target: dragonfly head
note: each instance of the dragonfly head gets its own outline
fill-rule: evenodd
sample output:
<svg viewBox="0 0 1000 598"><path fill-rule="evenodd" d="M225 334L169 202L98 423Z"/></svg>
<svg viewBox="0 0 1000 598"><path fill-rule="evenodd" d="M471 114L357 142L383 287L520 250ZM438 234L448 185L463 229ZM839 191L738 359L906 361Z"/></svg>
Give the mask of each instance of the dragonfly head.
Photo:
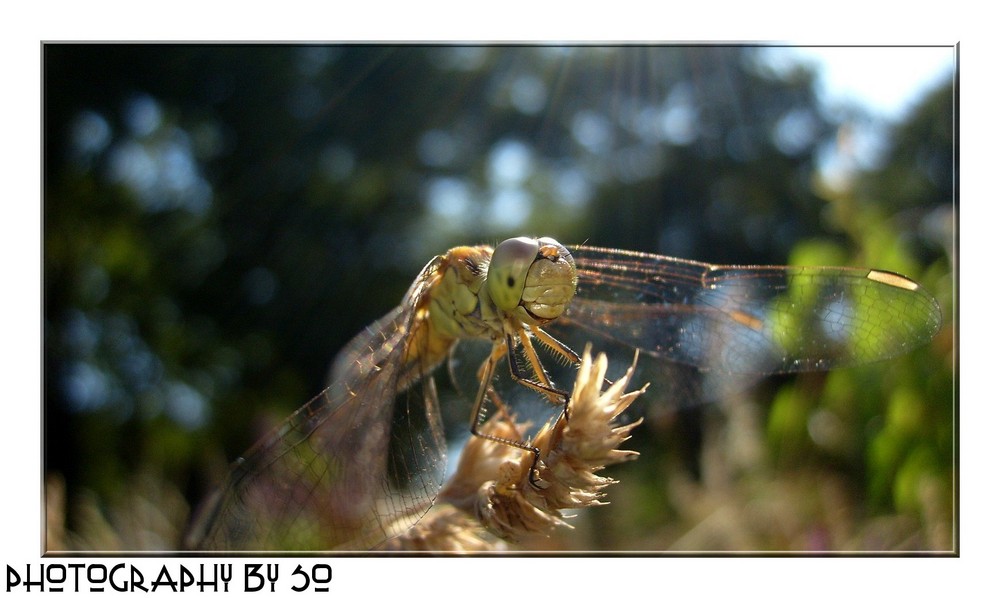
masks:
<svg viewBox="0 0 1000 598"><path fill-rule="evenodd" d="M487 290L494 304L501 310L514 315L523 322L536 325L545 323L561 315L570 302L576 290L577 278L575 263L570 253L564 246L553 239L545 237L537 239L518 237L503 241L494 249L487 275Z"/></svg>

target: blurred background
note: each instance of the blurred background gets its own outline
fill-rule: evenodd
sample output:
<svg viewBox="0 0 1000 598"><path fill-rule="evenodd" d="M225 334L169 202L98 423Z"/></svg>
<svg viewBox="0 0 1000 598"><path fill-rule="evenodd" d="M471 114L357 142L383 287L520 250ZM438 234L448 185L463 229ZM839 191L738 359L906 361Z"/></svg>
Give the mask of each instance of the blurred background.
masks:
<svg viewBox="0 0 1000 598"><path fill-rule="evenodd" d="M394 307L429 257L461 244L493 243L522 233L713 262L860 266L897 271L915 279L937 296L946 324L934 342L898 360L826 373L769 379L749 397L677 411L669 401L645 407L646 420L626 446L642 453L641 459L606 472L622 481L609 489L607 501L528 549L695 551L848 550L954 551L957 406L953 356L956 76L948 48L828 48L854 56L860 86L885 84L887 67L947 58L938 75L903 106L889 110L843 98L804 49L754 46L459 46L99 45L45 44L44 59L44 460L48 550L168 550L176 548L191 511L254 441L324 387L328 362L353 335Z"/></svg>

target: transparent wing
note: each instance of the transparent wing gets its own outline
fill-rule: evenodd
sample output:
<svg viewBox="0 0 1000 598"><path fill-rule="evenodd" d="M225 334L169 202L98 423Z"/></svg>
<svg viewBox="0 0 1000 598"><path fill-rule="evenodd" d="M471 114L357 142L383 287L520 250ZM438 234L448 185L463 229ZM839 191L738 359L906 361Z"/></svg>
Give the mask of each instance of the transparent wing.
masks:
<svg viewBox="0 0 1000 598"><path fill-rule="evenodd" d="M765 266L721 266L635 252L587 247L572 247L579 275L578 292L561 322L689 366L734 374L762 374L827 369L887 359L907 352L929 341L941 326L941 312L932 295L905 277L875 270L821 267Z"/></svg>
<svg viewBox="0 0 1000 598"><path fill-rule="evenodd" d="M201 550L364 550L376 548L386 540L410 528L427 510L442 487L446 456L438 405L432 377L425 377L413 385L410 381L437 364L418 365L420 356L407 356L407 350L416 350L410 339L413 311L407 302L368 328L343 349L334 363L331 386L289 417L281 427L262 440L234 465L229 479L201 527L205 533L196 547ZM409 301L419 292L420 278L408 296Z"/></svg>

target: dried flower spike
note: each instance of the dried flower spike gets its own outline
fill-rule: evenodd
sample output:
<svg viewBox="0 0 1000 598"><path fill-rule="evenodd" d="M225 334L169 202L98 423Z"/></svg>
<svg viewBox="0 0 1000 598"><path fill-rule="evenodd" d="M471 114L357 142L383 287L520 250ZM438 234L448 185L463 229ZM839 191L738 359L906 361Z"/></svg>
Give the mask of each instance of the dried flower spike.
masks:
<svg viewBox="0 0 1000 598"><path fill-rule="evenodd" d="M403 537L393 542L391 548L407 550L477 550L503 547L501 542L484 540L483 530L502 540L517 542L532 536L547 534L557 526L567 526L564 510L600 505L604 489L615 480L597 474L606 466L636 458L638 453L618 448L642 420L626 425L616 425L616 418L647 388L625 393L634 370L634 364L623 377L603 390L608 361L603 353L592 359L589 345L585 350L568 407L569 418L561 418L540 430L531 443L541 451L535 483L528 476L534 460L531 452L473 436L463 449L456 471L439 496L438 505ZM521 437L524 427L513 424L498 414L484 424L483 431L488 434L513 438Z"/></svg>

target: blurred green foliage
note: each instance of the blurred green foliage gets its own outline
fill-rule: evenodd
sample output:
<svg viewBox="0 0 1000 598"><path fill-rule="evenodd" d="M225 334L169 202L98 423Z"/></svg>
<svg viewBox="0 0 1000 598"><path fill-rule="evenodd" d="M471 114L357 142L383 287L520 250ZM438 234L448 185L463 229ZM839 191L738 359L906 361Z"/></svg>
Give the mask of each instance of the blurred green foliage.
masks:
<svg viewBox="0 0 1000 598"><path fill-rule="evenodd" d="M881 128L886 144L881 164L832 183L821 176L822 156L849 149L852 128L873 125L867 114L825 112L814 93L814 72L771 61L765 49L752 47L570 47L150 45L48 44L44 46L44 344L45 468L53 478L50 495L63 486L67 503L61 545L98 548L114 545L94 522L130 509L129 495L167 496L164 485L177 488L191 506L205 495L224 468L266 430L322 389L329 361L354 334L395 306L425 261L448 248L526 234L716 262L862 266L897 271L932 289L946 315L946 327L932 344L893 362L772 381L758 389L759 398L676 413L670 404L649 405L632 445L643 458L612 474L625 480L576 532L539 545L544 548L721 549L951 549L955 465L953 335L954 90L950 81L923 101L904 123ZM120 533L117 548L170 548L178 536L142 541ZM172 499L170 533L179 534L186 516Z"/></svg>

